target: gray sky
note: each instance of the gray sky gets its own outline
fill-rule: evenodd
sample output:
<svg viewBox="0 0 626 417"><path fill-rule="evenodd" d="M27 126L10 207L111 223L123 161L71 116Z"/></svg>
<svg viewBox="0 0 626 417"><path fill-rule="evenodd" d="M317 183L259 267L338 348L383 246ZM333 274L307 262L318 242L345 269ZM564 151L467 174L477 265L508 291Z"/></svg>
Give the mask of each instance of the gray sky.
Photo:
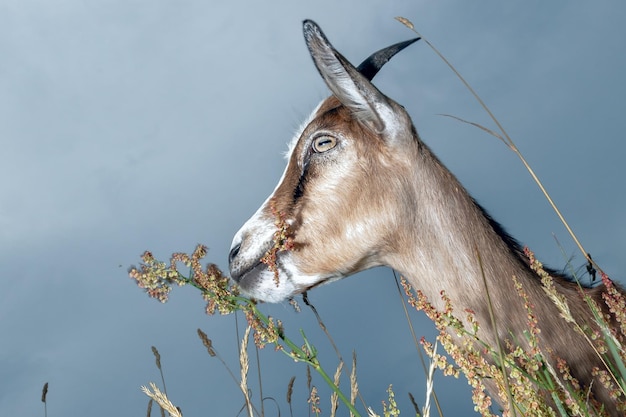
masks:
<svg viewBox="0 0 626 417"><path fill-rule="evenodd" d="M303 18L316 19L336 47L355 63L379 48L414 35L392 18L405 15L455 64L500 119L550 191L589 252L615 280L626 271L625 154L623 102L625 95L626 5L619 1L582 2L412 1L271 2L135 1L0 1L0 280L0 415L44 415L40 388L49 381L48 416L143 415L148 400L138 388L159 378L149 346L156 345L161 352L168 393L186 415L235 416L244 401L221 363L207 355L195 332L201 326L233 369L237 368L234 317L205 317L203 301L193 289L175 290L166 306L149 299L127 277L126 269L147 248L164 261L174 251L191 251L199 241L210 246L208 260L225 267L231 237L273 189L284 167L282 155L295 128L327 91L308 56L300 31ZM584 262L517 158L495 139L474 128L437 115L445 112L493 127L468 92L426 45L419 42L392 60L374 80L381 90L408 108L422 137L490 213L548 264L561 269L565 261L552 235L556 235L576 267ZM359 356L359 379L363 396L378 412L388 384L393 384L401 406L409 415L408 390L423 404L424 382L389 269L377 269L313 291L310 295L346 359L354 348ZM284 399L289 377L297 375L294 402L298 415L306 413L305 369L269 348L262 351L263 395L277 398L284 416L288 414ZM282 319L295 340L301 327L316 342L331 373L337 361L308 311L295 315L287 305L271 305L263 310ZM448 416L473 409L465 382L439 377L435 387ZM416 313L418 334L434 340L432 326ZM273 404L266 401L266 415L278 415ZM324 390L321 407L327 416L328 400Z"/></svg>

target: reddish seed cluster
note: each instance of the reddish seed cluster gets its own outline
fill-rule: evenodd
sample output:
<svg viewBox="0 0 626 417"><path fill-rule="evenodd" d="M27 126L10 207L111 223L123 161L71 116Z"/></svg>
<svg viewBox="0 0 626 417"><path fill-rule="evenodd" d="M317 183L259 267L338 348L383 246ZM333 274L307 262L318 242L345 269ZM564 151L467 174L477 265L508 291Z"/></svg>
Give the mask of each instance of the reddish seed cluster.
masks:
<svg viewBox="0 0 626 417"><path fill-rule="evenodd" d="M622 337L626 334L626 301L621 293L617 289L614 284L604 272L601 272L601 279L607 291L603 294L603 298L615 320L620 326L620 330Z"/></svg>
<svg viewBox="0 0 626 417"><path fill-rule="evenodd" d="M549 409L542 394L538 394L535 385L544 381L550 386L547 397L558 398L571 415L580 415L582 410L600 410L601 405L589 398L589 392L571 374L567 363L550 352L542 352L538 343L539 327L530 302L521 284L513 277L516 290L523 301L527 314L527 350L505 339L504 352L498 352L479 338L480 327L472 310L464 310L466 316L462 319L455 317L450 298L443 290L440 294L444 306L442 311L436 310L420 290L414 292L403 277L401 283L412 307L425 312L439 330L438 340L455 364L449 363L446 356L437 354L430 343L422 339L422 344L437 366L444 374L458 376L462 371L472 386L476 412L490 416L491 399L485 392L483 381L490 380L499 388L501 404L505 404L503 415L511 415L508 393L510 393L514 406L525 411L526 415L544 415ZM151 297L165 303L173 286L190 284L201 290L207 305L207 314L213 314L217 311L224 314L239 310L243 311L248 322L255 329L254 340L258 346L276 342L282 336L282 324L269 318L261 319L253 303L238 296L238 289L213 263L203 268L201 261L207 252L206 246L198 245L192 254L175 253L168 265L155 259L151 252L146 251L142 256L142 263L139 268L132 267L128 274ZM616 350L626 361L622 348L626 331L626 300L606 274L600 273L606 290L603 296L612 317L605 316L597 305L590 300L590 306L598 321L601 331L584 328L599 353L607 356ZM266 255L263 260L275 274L278 285L278 271L276 265L276 256L280 251L293 250L294 240L284 215L271 207L277 220L273 247ZM541 277L546 293L558 307L563 317L573 323L567 302L555 288L553 280L529 250L525 249L531 268ZM606 387L614 399L624 398L623 391L614 375L605 370L595 369L593 373L596 382ZM313 412L320 413L316 390L312 390L310 401ZM177 270L181 264L190 270L188 278ZM612 329L604 322L610 319L619 324L619 328ZM626 402L621 401L622 411L626 411ZM502 363L506 368L506 375L502 369Z"/></svg>
<svg viewBox="0 0 626 417"><path fill-rule="evenodd" d="M275 224L277 229L273 236L273 247L261 258L261 262L267 265L269 270L273 272L276 286L279 286L279 273L277 265L277 254L282 251L286 251L293 250L295 246L292 232L284 214L277 209L273 199L270 203L270 208L272 213L275 218Z"/></svg>
<svg viewBox="0 0 626 417"><path fill-rule="evenodd" d="M548 415L553 411L546 398L557 399L570 415L584 415L583 410L603 416L602 405L589 396L589 389L581 387L579 381L571 375L568 364L550 351L542 352L538 340L540 330L534 309L522 285L513 277L515 287L524 304L527 314L526 348L507 339L501 353L478 337L479 325L476 321L474 311L466 310L467 317L462 321L454 316L450 300L444 291L440 295L444 303L443 311L437 311L420 290L413 292L404 277L401 282L411 306L423 311L433 321L440 332L437 339L457 366L452 366L444 356L433 353L433 345L423 339L421 343L440 369L446 374L464 374L473 388L473 399L476 410L484 416L490 416L491 398L485 393L484 380L489 380L498 387L501 402L504 406L503 415L512 415L512 406L528 415ZM533 253L526 249L526 254L533 269L542 279L547 294L557 305L566 319L573 321L566 302L554 287L553 280L534 257ZM620 325L626 324L626 305L621 294L608 279L603 276L607 290L604 296L606 303ZM619 399L623 394L622 390L615 382L615 378L605 370L594 370L594 376L597 382L607 387L614 398ZM608 351L605 344L610 343L605 336L596 331L591 337L597 345L600 353ZM623 334L616 338L616 346L622 346ZM555 363L556 370L551 367L550 363ZM506 375L502 370L503 363L506 369Z"/></svg>

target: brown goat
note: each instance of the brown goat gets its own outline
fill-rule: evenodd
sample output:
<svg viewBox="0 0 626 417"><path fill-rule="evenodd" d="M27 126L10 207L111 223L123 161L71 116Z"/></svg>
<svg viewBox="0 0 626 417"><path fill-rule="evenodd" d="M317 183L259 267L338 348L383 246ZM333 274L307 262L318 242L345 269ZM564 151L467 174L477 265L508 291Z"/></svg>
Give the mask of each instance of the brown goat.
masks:
<svg viewBox="0 0 626 417"><path fill-rule="evenodd" d="M420 139L409 116L403 107L381 93L371 82L378 69L410 41L380 51L356 68L335 50L315 23L304 21L304 36L315 65L333 94L316 108L291 143L287 167L274 192L235 236L230 255L230 274L245 294L262 301L278 302L317 286L375 266L386 265L398 271L438 309L444 308L440 293L444 289L456 312L474 311L481 326L479 333L481 339L491 344L507 339L524 340L523 333L527 328L526 311L512 278L517 277L534 308L538 321L540 345L568 362L573 375L605 405L610 415L620 415L603 385L592 377L592 369L604 366L585 339L564 321L554 303L547 297L537 274L531 270L528 259L519 246L472 198L459 182ZM594 320L577 284L566 277L555 275L556 289L565 296L575 321L594 327ZM276 217L278 212L289 227L293 249L277 252L274 265L268 265L265 258L275 245ZM492 329L485 292L485 282L489 290L499 330ZM604 285L582 289L601 306Z"/></svg>

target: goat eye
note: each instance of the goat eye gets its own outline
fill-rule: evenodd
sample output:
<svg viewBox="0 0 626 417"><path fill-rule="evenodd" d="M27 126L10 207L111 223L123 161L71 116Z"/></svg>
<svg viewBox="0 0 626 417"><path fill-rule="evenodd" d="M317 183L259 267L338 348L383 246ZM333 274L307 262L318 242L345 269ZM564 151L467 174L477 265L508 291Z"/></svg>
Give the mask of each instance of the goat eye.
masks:
<svg viewBox="0 0 626 417"><path fill-rule="evenodd" d="M335 137L327 135L322 135L317 137L313 140L312 145L313 150L317 153L322 153L327 151L335 147L337 143L337 139Z"/></svg>

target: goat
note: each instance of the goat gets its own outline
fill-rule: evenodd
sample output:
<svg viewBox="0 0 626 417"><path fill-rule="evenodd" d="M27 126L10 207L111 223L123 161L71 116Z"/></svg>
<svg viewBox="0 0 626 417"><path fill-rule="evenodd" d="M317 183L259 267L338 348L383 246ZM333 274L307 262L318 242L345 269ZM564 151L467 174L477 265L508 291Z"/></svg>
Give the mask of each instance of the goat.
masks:
<svg viewBox="0 0 626 417"><path fill-rule="evenodd" d="M512 337L522 341L527 324L524 303L515 288L512 277L516 277L534 308L538 321L540 344L568 362L572 374L604 404L611 415L618 415L617 408L600 382L592 379L593 367L604 368L597 355L581 335L564 322L553 302L546 296L539 278L530 268L529 260L520 247L472 198L459 182L422 141L405 109L379 91L370 81L378 71L395 53L418 39L401 43L377 52L356 68L337 52L314 21L306 20L303 24L305 41L313 61L332 94L318 105L290 143L287 166L273 193L235 235L229 256L231 276L243 293L260 301L279 302L324 283L334 281L372 267L384 265L397 270L440 311L445 307L439 293L444 289L455 311L473 311L481 325L479 336L491 345ZM573 316L578 322L595 325L576 283L564 276L555 276L555 286L567 299ZM268 265L267 256L276 245L277 216L289 228L290 250L274 251L275 263ZM592 299L602 306L603 285L582 289ZM484 289L487 285L499 329L492 328Z"/></svg>

